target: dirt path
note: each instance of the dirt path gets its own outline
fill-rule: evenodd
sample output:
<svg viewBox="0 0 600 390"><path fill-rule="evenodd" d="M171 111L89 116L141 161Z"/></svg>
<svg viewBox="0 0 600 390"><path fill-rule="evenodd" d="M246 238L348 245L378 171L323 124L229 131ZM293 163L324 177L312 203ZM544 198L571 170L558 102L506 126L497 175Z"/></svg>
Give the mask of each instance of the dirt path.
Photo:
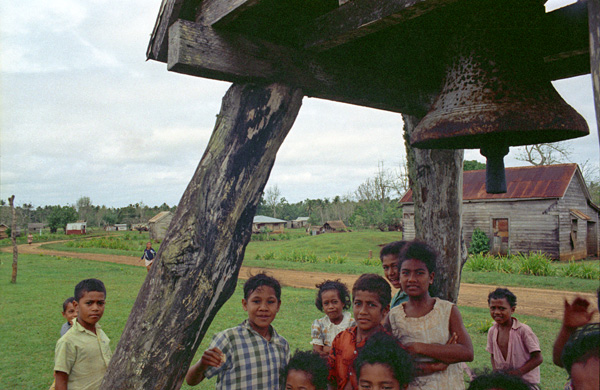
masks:
<svg viewBox="0 0 600 390"><path fill-rule="evenodd" d="M592 302L596 302L595 294L577 293L565 291L549 290L515 287L510 288L518 298L517 313L548 318L561 319L564 298L571 300L578 295L588 298ZM242 267L240 274L240 279L247 279L249 275L264 271L277 278L283 285L292 287L314 289L316 284L326 279L340 279L349 286L352 286L358 275L335 274L277 269L265 269L254 267ZM19 253L26 254L36 254L60 256L140 266L144 263L135 257L88 253L81 253L43 249L39 246L49 243L38 243L30 245L19 245ZM458 302L460 306L487 308L487 294L496 287L494 286L462 283ZM12 251L12 247L4 247L3 251L8 252ZM598 314L595 319L598 321Z"/></svg>

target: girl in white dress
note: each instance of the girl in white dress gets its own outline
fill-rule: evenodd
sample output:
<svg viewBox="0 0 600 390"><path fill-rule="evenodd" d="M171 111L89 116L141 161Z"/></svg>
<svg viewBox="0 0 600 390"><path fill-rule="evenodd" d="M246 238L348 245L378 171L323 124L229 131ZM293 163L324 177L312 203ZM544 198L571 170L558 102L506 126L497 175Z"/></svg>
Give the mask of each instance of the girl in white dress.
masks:
<svg viewBox="0 0 600 390"><path fill-rule="evenodd" d="M463 372L459 363L473 360L473 349L471 340L465 328L459 311L453 303L430 296L429 289L435 275L436 254L431 248L422 242L412 241L405 246L399 258L400 281L402 288L409 296L409 300L391 310L386 321L386 326L400 341L414 357L417 364L419 378L407 389L423 390L464 389Z"/></svg>
<svg viewBox="0 0 600 390"><path fill-rule="evenodd" d="M311 333L313 350L324 357L328 356L331 349L332 342L336 335L346 329L356 325L349 312L345 311L351 307L351 300L349 291L346 285L337 280L327 280L322 283L317 285L318 290L315 302L317 308L327 315L314 321L311 328Z"/></svg>

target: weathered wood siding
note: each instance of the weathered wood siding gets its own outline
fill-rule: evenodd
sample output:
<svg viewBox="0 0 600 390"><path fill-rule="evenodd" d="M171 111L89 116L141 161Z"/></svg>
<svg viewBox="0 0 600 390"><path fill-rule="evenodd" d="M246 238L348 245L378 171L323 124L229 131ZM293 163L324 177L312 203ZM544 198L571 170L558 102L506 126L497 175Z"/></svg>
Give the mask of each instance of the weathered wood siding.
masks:
<svg viewBox="0 0 600 390"><path fill-rule="evenodd" d="M150 239L155 240L164 240L168 229L173 218L173 214L169 214L158 221L149 223Z"/></svg>
<svg viewBox="0 0 600 390"><path fill-rule="evenodd" d="M475 201L464 201L463 206L463 231L465 243L469 246L473 232L477 228L481 229L491 240L493 236L492 223L493 219L507 218L509 226L509 247L510 253L525 253L541 251L553 258L558 258L559 254L558 237L558 214L556 210L556 199L544 199L542 200L511 200L491 202Z"/></svg>
<svg viewBox="0 0 600 390"><path fill-rule="evenodd" d="M403 206L403 240L413 240L416 236L414 216L414 204L407 205L409 204Z"/></svg>
<svg viewBox="0 0 600 390"><path fill-rule="evenodd" d="M598 212L589 206L585 194L581 178L576 174L572 179L563 198L558 201L560 232L559 236L560 242L560 260L568 260L585 258L588 254L588 221L595 225L596 232L598 227ZM590 217L590 221L582 219L571 213L572 208L578 210ZM571 242L572 223L575 222L577 230L575 248ZM598 245L598 234L596 233L594 237L590 237L590 240L595 240L596 248Z"/></svg>

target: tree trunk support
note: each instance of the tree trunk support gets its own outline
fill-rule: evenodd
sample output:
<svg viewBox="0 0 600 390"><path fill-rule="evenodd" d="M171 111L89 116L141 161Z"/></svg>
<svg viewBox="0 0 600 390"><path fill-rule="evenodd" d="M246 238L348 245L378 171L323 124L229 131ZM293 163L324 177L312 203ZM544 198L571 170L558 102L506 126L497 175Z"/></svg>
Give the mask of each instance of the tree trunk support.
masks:
<svg viewBox="0 0 600 390"><path fill-rule="evenodd" d="M192 359L216 313L234 292L245 249L251 237L251 228L257 205L275 160L276 154L294 122L301 105L303 94L301 90L278 84L259 86L244 84L234 84L224 97L212 136L197 169L180 202L155 262L142 286L101 386L103 390L134 389L179 389Z"/></svg>
<svg viewBox="0 0 600 390"><path fill-rule="evenodd" d="M411 133L421 119L413 116L403 115L405 126L405 141L410 181L415 209L415 224L416 238L425 242L438 252L438 258L432 291L435 296L457 303L462 267L466 259L466 250L462 236L462 188L463 150L427 149L412 148L408 142Z"/></svg>
<svg viewBox="0 0 600 390"><path fill-rule="evenodd" d="M11 283L15 284L17 280L18 260L18 249L16 241L16 211L14 207L14 200L15 196L13 195L8 199L12 217L11 228L11 241L13 248L13 257L12 268Z"/></svg>

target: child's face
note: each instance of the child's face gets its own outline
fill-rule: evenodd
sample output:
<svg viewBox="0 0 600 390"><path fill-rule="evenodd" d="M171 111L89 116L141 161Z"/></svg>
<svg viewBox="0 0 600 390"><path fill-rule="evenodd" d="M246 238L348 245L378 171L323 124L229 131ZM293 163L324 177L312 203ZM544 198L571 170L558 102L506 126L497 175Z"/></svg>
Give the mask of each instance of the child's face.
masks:
<svg viewBox="0 0 600 390"><path fill-rule="evenodd" d="M492 298L489 302L490 314L493 319L497 324L502 325L508 325L512 324L511 318L516 308L510 306L510 305L506 298Z"/></svg>
<svg viewBox="0 0 600 390"><path fill-rule="evenodd" d="M152 245L151 242L147 242L146 247L146 249L151 249Z"/></svg>
<svg viewBox="0 0 600 390"><path fill-rule="evenodd" d="M378 294L374 292L357 290L354 294L353 305L353 314L358 327L363 332L371 330L379 325L389 310L389 305L385 309L380 302Z"/></svg>
<svg viewBox="0 0 600 390"><path fill-rule="evenodd" d="M434 273L429 272L424 262L414 259L409 259L402 262L400 273L400 281L403 291L410 297L418 297L427 294L429 287L433 282Z"/></svg>
<svg viewBox="0 0 600 390"><path fill-rule="evenodd" d="M97 322L102 318L105 307L105 295L103 292L93 291L86 291L77 303L77 300L74 305L78 311L78 320L81 325L90 330L94 329Z"/></svg>
<svg viewBox="0 0 600 390"><path fill-rule="evenodd" d="M390 283L397 289L401 288L397 263L398 263L398 256L391 254L383 256L382 261L382 265L385 276Z"/></svg>
<svg viewBox="0 0 600 390"><path fill-rule="evenodd" d="M66 310L63 313L62 311L62 315L71 325L73 320L77 317L78 311L73 303L74 302L71 302L67 304Z"/></svg>
<svg viewBox="0 0 600 390"><path fill-rule="evenodd" d="M398 390L406 388L405 384L401 386L395 377L389 365L380 363L371 364L367 363L361 367L360 372L358 385L359 389L380 390Z"/></svg>
<svg viewBox="0 0 600 390"><path fill-rule="evenodd" d="M279 310L281 302L277 298L275 291L272 287L263 285L259 287L250 294L247 299L242 299L243 309L248 312L248 317L251 327L259 333L269 332L269 326L275 318Z"/></svg>
<svg viewBox="0 0 600 390"><path fill-rule="evenodd" d="M324 313L329 317L330 321L337 324L343 319L343 308L344 304L340 298L338 290L326 290L321 293L322 304Z"/></svg>
<svg viewBox="0 0 600 390"><path fill-rule="evenodd" d="M316 387L312 383L312 376L307 373L307 372L299 370L290 370L287 375L286 382L285 390L316 390Z"/></svg>

